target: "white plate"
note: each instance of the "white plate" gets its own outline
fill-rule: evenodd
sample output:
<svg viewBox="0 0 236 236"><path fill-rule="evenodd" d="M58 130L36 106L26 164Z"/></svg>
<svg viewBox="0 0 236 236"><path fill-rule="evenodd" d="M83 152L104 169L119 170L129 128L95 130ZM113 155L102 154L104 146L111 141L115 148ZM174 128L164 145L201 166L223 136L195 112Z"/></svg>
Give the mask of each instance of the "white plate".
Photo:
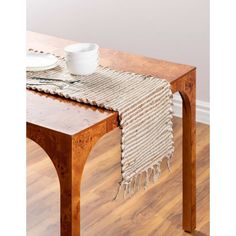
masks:
<svg viewBox="0 0 236 236"><path fill-rule="evenodd" d="M57 66L58 64L58 58L53 55L49 54L43 54L31 52L28 52L26 56L26 70L29 71L41 71L51 69Z"/></svg>

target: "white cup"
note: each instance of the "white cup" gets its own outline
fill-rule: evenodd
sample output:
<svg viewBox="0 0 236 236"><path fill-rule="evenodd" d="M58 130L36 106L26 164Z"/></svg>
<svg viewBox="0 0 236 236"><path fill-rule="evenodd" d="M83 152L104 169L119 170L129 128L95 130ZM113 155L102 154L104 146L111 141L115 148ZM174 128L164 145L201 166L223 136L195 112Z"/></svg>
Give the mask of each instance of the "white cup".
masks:
<svg viewBox="0 0 236 236"><path fill-rule="evenodd" d="M86 75L93 74L96 70L98 66L98 60L80 61L80 62L71 60L73 61L66 61L67 68L70 73L74 75Z"/></svg>
<svg viewBox="0 0 236 236"><path fill-rule="evenodd" d="M97 44L83 43L79 43L77 44L73 44L65 47L66 61L67 68L70 73L76 75L87 75L91 74L95 72L97 68L99 60L99 48Z"/></svg>

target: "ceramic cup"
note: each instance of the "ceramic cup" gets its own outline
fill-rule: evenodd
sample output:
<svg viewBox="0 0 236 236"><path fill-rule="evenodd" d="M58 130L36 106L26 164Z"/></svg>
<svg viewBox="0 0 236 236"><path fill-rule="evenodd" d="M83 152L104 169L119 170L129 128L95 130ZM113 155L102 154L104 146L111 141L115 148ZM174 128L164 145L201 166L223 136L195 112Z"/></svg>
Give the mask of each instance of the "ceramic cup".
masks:
<svg viewBox="0 0 236 236"><path fill-rule="evenodd" d="M70 61L67 60L66 62L67 68L70 73L74 75L86 75L93 74L96 70L98 66L98 60L94 60L82 61L83 62L74 60Z"/></svg>
<svg viewBox="0 0 236 236"><path fill-rule="evenodd" d="M97 44L87 43L79 43L77 44L73 44L66 47L64 49L66 57L66 63L68 71L72 74L77 75L87 75L91 74L95 72L98 66L99 62L99 48Z"/></svg>

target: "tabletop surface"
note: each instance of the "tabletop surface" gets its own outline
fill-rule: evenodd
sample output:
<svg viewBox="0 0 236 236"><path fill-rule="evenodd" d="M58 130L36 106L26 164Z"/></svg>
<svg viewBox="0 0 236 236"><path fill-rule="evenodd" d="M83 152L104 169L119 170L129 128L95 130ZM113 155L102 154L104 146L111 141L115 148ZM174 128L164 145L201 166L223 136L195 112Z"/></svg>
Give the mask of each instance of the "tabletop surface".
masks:
<svg viewBox="0 0 236 236"><path fill-rule="evenodd" d="M109 111L62 98L42 93L27 90L27 122L43 127L47 128L70 135L78 133L96 124L111 118L117 119L117 113ZM192 66L179 64L130 54L109 49L100 49L100 64L114 69L150 75L165 79L172 83L194 69L196 69ZM27 32L27 47L57 54L63 56L64 54L63 49L66 45L74 43L76 42L72 41L32 32Z"/></svg>
<svg viewBox="0 0 236 236"><path fill-rule="evenodd" d="M117 119L115 112L108 111L103 109L69 100L55 95L45 94L33 91L27 91L27 122L70 135L73 135L92 126L109 118Z"/></svg>

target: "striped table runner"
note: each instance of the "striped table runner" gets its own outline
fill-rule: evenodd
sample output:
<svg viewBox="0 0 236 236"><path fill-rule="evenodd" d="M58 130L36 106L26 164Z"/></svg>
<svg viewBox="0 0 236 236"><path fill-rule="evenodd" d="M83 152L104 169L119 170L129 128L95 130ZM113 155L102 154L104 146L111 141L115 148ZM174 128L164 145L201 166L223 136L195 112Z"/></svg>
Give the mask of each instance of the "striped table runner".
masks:
<svg viewBox="0 0 236 236"><path fill-rule="evenodd" d="M117 71L100 66L94 74L85 76L76 76L72 75L67 71L64 58L60 58L60 64L55 68L50 70L39 72L27 72L27 88L52 94L56 94L79 102L89 104L118 112L119 116L121 132L122 132L121 145L121 168L122 180L120 184L120 190L123 190L125 196L129 196L140 189L140 187L145 187L151 182L157 180L160 174L160 165L163 159L166 159L168 164L174 150L173 143L172 119L173 115L172 108L172 94L169 82L163 79L133 73ZM47 78L40 81L34 77ZM64 80L69 82L59 81ZM70 82L77 81L74 83Z"/></svg>

